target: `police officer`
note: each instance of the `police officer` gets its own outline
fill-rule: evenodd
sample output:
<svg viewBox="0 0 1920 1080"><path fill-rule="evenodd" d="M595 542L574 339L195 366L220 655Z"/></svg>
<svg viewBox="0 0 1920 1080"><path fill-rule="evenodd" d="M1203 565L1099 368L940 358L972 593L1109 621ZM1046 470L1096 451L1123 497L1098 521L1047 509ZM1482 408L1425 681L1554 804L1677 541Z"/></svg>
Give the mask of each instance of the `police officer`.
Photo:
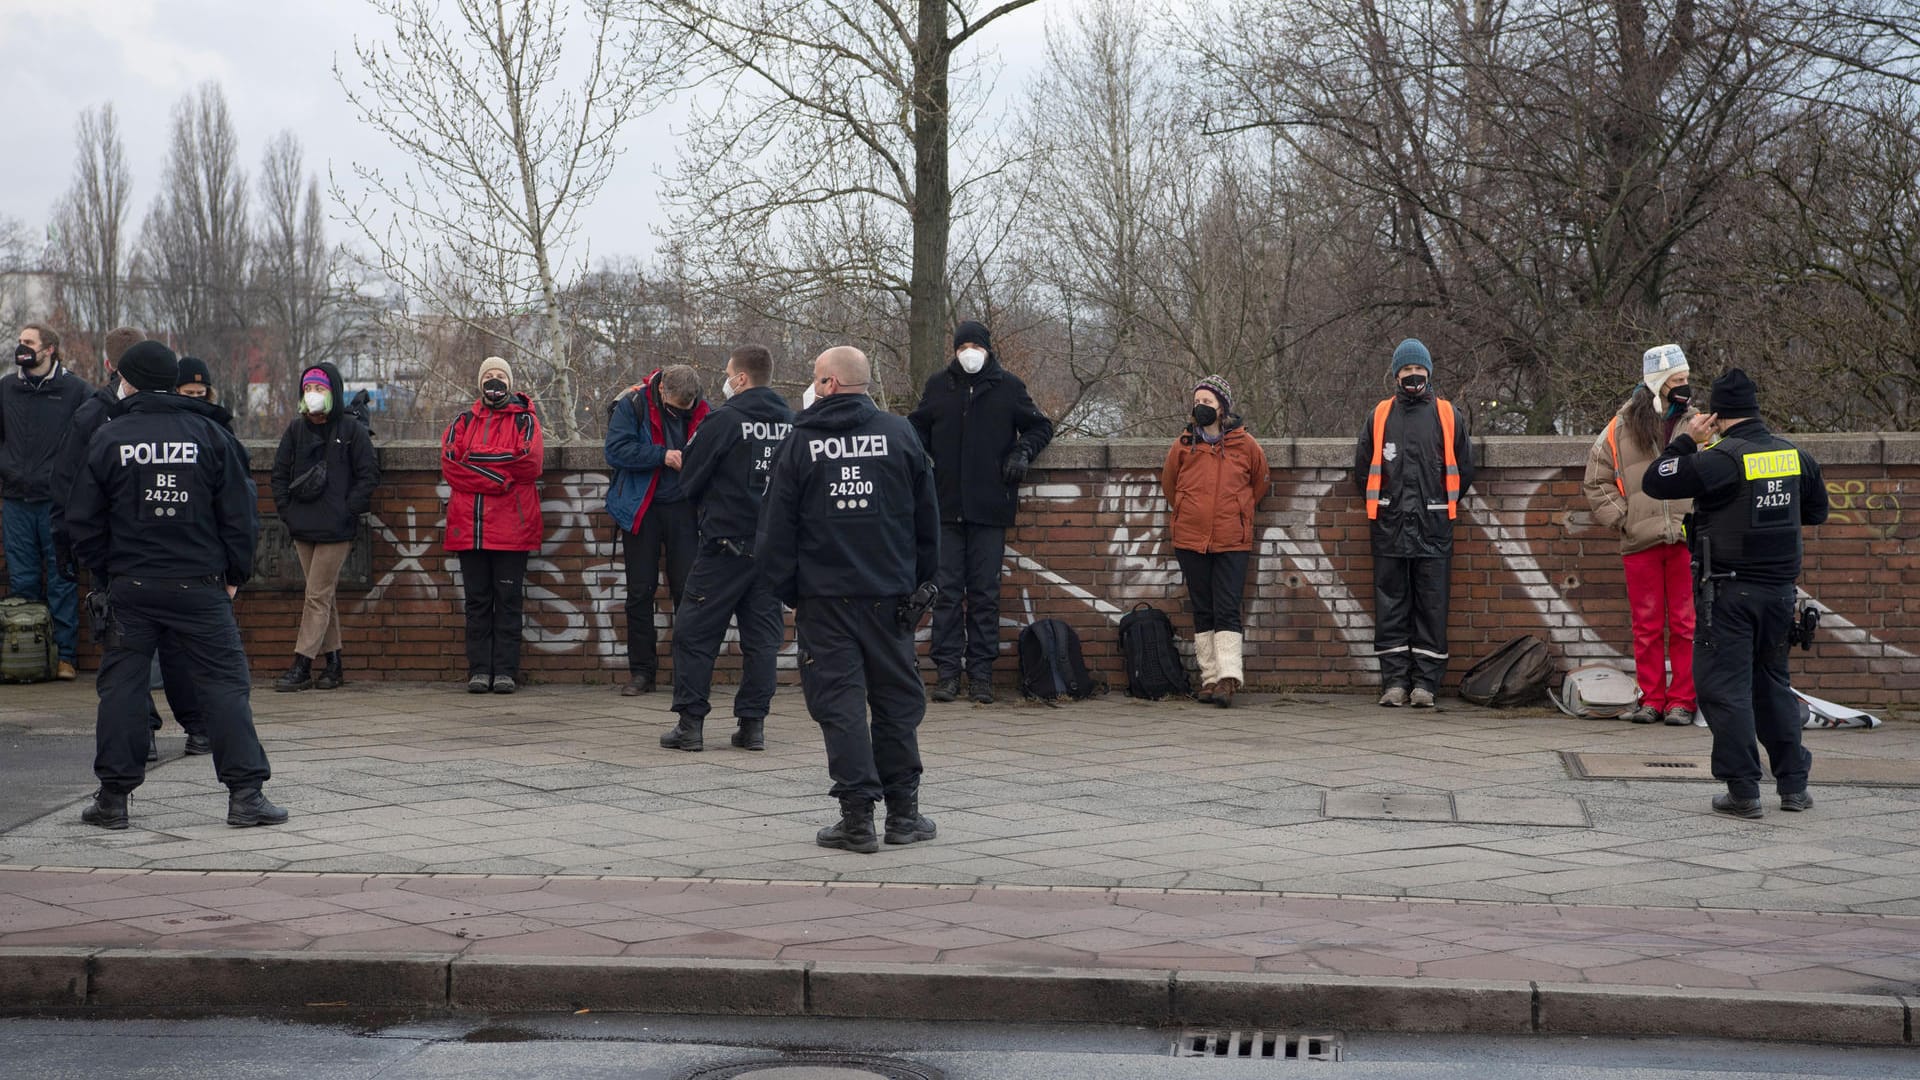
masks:
<svg viewBox="0 0 1920 1080"><path fill-rule="evenodd" d="M730 741L735 748L764 750L764 724L775 687L777 655L785 632L780 603L754 569L754 535L775 452L791 431L793 417L783 398L769 387L773 365L771 352L756 344L735 349L726 364L723 387L726 402L708 415L687 447L679 478L680 488L699 514L699 546L676 611L672 646L676 726L659 740L664 748L701 751L714 663L730 618L738 621L743 668L733 707L738 726Z"/></svg>
<svg viewBox="0 0 1920 1080"><path fill-rule="evenodd" d="M1802 526L1824 523L1829 509L1819 467L1811 456L1770 432L1759 418L1757 390L1743 370L1733 368L1713 383L1708 411L1696 413L1644 475L1643 490L1654 499L1694 499L1691 529L1696 605L1695 674L1699 704L1713 736L1712 771L1730 790L1712 800L1713 811L1749 819L1763 816L1758 787L1763 774L1755 741L1767 749L1783 811L1806 811L1813 805L1807 790L1811 756L1802 744L1802 724L1788 674L1789 632L1794 620L1795 586L1802 564Z"/></svg>
<svg viewBox="0 0 1920 1080"><path fill-rule="evenodd" d="M174 393L179 365L172 350L150 339L131 347L120 361L123 399L115 408L117 415L92 436L65 513L75 555L109 597L108 632L98 680L95 771L101 786L81 820L109 830L128 827L128 794L144 780L149 663L162 636L171 635L201 696L216 774L230 789L227 822L234 826L280 824L288 817L260 791L271 772L252 723L248 700L250 676L230 600L252 571L257 518L246 453L206 403Z"/></svg>
<svg viewBox="0 0 1920 1080"><path fill-rule="evenodd" d="M915 662L913 632L932 599L931 583L938 569L940 515L930 460L908 421L880 411L868 396L870 362L860 350L842 345L822 353L813 364L814 403L795 420L792 434L776 454L755 545L756 562L777 598L794 608L801 682L809 713L822 729L841 820L817 834L820 846L870 853L879 849L873 823L873 802L885 798L885 841L902 844L934 838L935 824L917 812L921 767L916 731L927 707Z"/></svg>

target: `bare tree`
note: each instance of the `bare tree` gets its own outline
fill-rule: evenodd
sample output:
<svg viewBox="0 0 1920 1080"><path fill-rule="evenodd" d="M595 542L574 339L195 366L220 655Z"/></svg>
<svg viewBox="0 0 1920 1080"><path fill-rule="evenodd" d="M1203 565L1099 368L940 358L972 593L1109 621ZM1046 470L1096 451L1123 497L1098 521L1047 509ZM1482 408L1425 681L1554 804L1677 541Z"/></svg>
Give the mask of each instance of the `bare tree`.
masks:
<svg viewBox="0 0 1920 1080"><path fill-rule="evenodd" d="M305 171L301 143L289 130L273 137L263 155L259 180L259 209L251 275L263 325L275 338L273 366L289 385L300 371L331 354L345 323L338 316L346 298L339 276L339 255L326 241L324 211L316 177Z"/></svg>
<svg viewBox="0 0 1920 1080"><path fill-rule="evenodd" d="M613 16L595 6L585 14L588 43L583 56L567 54L569 12L554 0L370 0L390 26L389 39L355 44L356 71L334 74L363 121L411 158L413 170L396 178L364 164L352 166L361 190L349 194L336 176L332 193L373 249L379 270L404 289L412 305L459 320L492 350L520 361L530 387L555 399L548 420L566 438L577 433L584 417L570 350L574 338L562 300L579 214L598 195L619 156L619 131L642 106L652 75L630 35L623 36ZM575 89L561 82L569 67L583 72Z"/></svg>
<svg viewBox="0 0 1920 1080"><path fill-rule="evenodd" d="M61 301L75 327L92 336L95 347L107 331L122 322L126 307L125 283L126 223L130 199L131 179L113 105L109 103L82 112L76 123L76 158L72 183L55 210L55 230L59 239L54 255L60 274Z"/></svg>
<svg viewBox="0 0 1920 1080"><path fill-rule="evenodd" d="M719 102L696 115L671 196L680 210L673 227L714 287L734 287L737 297L785 296L787 305L768 315L792 317L796 304L807 308L810 328L872 326L868 345L916 388L948 355L950 245L956 205L968 186L994 174L1005 155L977 146L956 182L950 162L950 146L972 117L962 57L982 29L1034 0L1005 0L995 5L953 0L607 0L660 34L660 51L721 92ZM889 330L904 315L906 340Z"/></svg>

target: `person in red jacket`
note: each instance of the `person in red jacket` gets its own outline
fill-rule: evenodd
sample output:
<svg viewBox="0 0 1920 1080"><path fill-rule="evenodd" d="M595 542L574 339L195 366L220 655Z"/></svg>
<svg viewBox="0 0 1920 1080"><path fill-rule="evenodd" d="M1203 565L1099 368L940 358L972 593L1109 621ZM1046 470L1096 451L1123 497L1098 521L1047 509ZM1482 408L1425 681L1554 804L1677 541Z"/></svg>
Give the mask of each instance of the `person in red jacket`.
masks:
<svg viewBox="0 0 1920 1080"><path fill-rule="evenodd" d="M504 358L487 357L478 371L482 397L448 426L442 438L442 473L450 488L446 529L446 549L457 554L464 583L469 692L510 694L517 690L522 629L523 584L529 553L540 549L543 531L538 483L543 471L543 437L533 403L527 395L512 391L512 371Z"/></svg>

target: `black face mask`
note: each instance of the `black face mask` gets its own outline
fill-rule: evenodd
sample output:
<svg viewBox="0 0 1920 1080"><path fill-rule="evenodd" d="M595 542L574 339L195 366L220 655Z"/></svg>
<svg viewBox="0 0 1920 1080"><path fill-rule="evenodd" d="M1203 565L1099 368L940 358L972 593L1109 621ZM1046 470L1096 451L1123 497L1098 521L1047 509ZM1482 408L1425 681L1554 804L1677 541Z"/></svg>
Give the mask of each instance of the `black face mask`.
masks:
<svg viewBox="0 0 1920 1080"><path fill-rule="evenodd" d="M506 382L497 378L485 380L482 385L483 398L490 404L498 405L504 402L508 397L510 388Z"/></svg>
<svg viewBox="0 0 1920 1080"><path fill-rule="evenodd" d="M1669 389L1668 398L1673 411L1677 413L1685 410L1691 402L1691 388L1686 384Z"/></svg>
<svg viewBox="0 0 1920 1080"><path fill-rule="evenodd" d="M22 367L31 367L36 363L37 357L36 351L31 347L20 343L16 348L15 357L16 364Z"/></svg>
<svg viewBox="0 0 1920 1080"><path fill-rule="evenodd" d="M1416 398L1426 394L1428 386L1428 377L1423 374L1410 374L1399 379L1400 392L1410 398Z"/></svg>
<svg viewBox="0 0 1920 1080"><path fill-rule="evenodd" d="M1197 425L1201 427L1209 427L1216 423L1219 418L1217 410L1211 406L1203 404L1196 404L1193 408L1191 414Z"/></svg>

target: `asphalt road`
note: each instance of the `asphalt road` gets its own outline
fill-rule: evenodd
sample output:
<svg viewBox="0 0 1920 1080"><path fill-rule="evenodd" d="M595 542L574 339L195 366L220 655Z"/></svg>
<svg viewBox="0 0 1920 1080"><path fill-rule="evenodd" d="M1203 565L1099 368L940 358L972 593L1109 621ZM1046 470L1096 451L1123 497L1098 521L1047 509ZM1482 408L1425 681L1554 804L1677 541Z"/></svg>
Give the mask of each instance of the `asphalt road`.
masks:
<svg viewBox="0 0 1920 1080"><path fill-rule="evenodd" d="M18 727L0 725L0 831L13 828L79 800L96 789L93 774L94 738L90 735L29 733ZM162 753L166 758L180 755L182 739L162 737Z"/></svg>
<svg viewBox="0 0 1920 1080"><path fill-rule="evenodd" d="M1920 1050L1839 1048L1692 1040L1541 1039L1476 1037L1356 1037L1339 1063L1178 1060L1169 1056L1173 1033L1136 1029L616 1016L610 1014L446 1020L363 1028L298 1025L261 1020L0 1020L0 1078L246 1078L250 1080L439 1080L529 1077L551 1080L684 1080L729 1064L759 1063L765 1080L873 1080L888 1073L826 1063L812 1053L840 1052L905 1063L919 1069L893 1073L911 1080L1243 1080L1292 1076L1352 1080L1836 1080L1920 1078Z"/></svg>

